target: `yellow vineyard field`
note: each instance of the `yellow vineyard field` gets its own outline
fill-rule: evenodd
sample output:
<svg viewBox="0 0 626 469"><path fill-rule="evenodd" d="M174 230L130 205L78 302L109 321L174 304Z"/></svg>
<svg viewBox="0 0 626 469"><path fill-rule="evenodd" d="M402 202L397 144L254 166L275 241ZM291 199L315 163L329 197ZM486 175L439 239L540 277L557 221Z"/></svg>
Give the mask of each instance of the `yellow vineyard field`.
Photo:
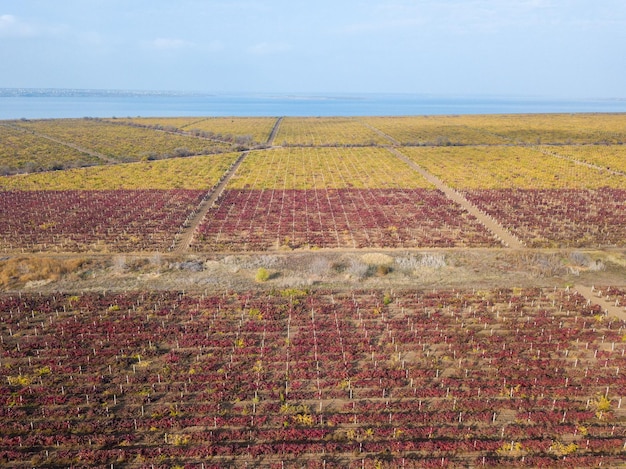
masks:
<svg viewBox="0 0 626 469"><path fill-rule="evenodd" d="M98 158L33 134L5 125L0 125L0 169L3 174L18 172L29 172L92 165L102 163Z"/></svg>
<svg viewBox="0 0 626 469"><path fill-rule="evenodd" d="M254 142L262 144L267 142L273 128L277 119L270 117L219 117L217 118L205 118L192 123L182 128L183 130L193 132L196 130L203 132L208 132L218 137L250 137Z"/></svg>
<svg viewBox="0 0 626 469"><path fill-rule="evenodd" d="M626 115L622 114L511 114L507 115L418 116L394 117L375 117L361 118L362 121L377 128L404 145L481 145L514 144L591 144L606 143L613 144L626 142Z"/></svg>
<svg viewBox="0 0 626 469"><path fill-rule="evenodd" d="M549 155L533 148L518 146L476 146L474 147L405 147L400 150L423 168L440 178L447 184L457 189L490 189L513 188L536 189L592 189L603 187L626 189L626 177L586 166L569 160Z"/></svg>
<svg viewBox="0 0 626 469"><path fill-rule="evenodd" d="M230 146L188 136L172 134L150 129L90 119L57 119L22 122L16 124L21 128L51 137L68 144L77 146L83 149L95 152L120 161L134 161L147 158L158 158L174 156L184 153L199 154L210 154L228 150Z"/></svg>
<svg viewBox="0 0 626 469"><path fill-rule="evenodd" d="M277 135L275 139L275 145L296 145L319 146L344 145L386 145L390 143L386 138L354 118L346 117L325 117L321 118L313 117L303 118L287 117L282 121Z"/></svg>
<svg viewBox="0 0 626 469"><path fill-rule="evenodd" d="M189 125L204 119L203 117L134 117L136 118L129 117L125 118L113 117L115 118L101 119L106 122L119 123L148 127L178 129L182 129Z"/></svg>
<svg viewBox="0 0 626 469"><path fill-rule="evenodd" d="M0 190L99 190L122 189L190 189L207 190L214 186L238 157L239 153L223 153L223 154L151 161L114 165L98 166L87 168L15 176L0 178Z"/></svg>
<svg viewBox="0 0 626 469"><path fill-rule="evenodd" d="M396 156L386 149L372 147L356 148L320 148L294 147L252 152L244 161L236 174L229 183L228 189L260 189L275 188L284 189L365 188L432 188L429 183Z"/></svg>
<svg viewBox="0 0 626 469"><path fill-rule="evenodd" d="M359 119L364 123L378 129L402 145L426 145L430 146L465 145L474 145L478 144L495 145L508 143L506 139L493 134L473 125L473 116L411 116L409 117L369 117Z"/></svg>
<svg viewBox="0 0 626 469"><path fill-rule="evenodd" d="M570 145L566 146L543 146L542 150L569 158L573 160L579 161L621 172L626 174L626 146L620 145Z"/></svg>
<svg viewBox="0 0 626 469"><path fill-rule="evenodd" d="M512 143L549 144L577 144L606 143L613 144L626 142L626 114L523 114L513 115L479 116L474 116L475 125L486 131L502 136Z"/></svg>
<svg viewBox="0 0 626 469"><path fill-rule="evenodd" d="M203 135L217 139L232 140L244 137L260 144L266 143L277 119L272 117L181 117L179 118L130 118L109 120L114 122L149 127L183 131L198 135Z"/></svg>

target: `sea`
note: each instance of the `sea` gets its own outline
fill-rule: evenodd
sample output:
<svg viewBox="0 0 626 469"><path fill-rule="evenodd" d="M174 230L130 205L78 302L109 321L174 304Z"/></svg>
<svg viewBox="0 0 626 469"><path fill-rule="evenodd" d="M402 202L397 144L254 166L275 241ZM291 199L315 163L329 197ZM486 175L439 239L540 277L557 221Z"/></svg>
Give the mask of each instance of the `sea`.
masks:
<svg viewBox="0 0 626 469"><path fill-rule="evenodd" d="M241 116L385 116L541 113L626 113L626 99L553 99L534 97L471 96L442 96L407 94L340 94L332 95L310 94L192 94L185 93L64 90L34 90L0 89L0 120L19 119L71 118L94 117L106 118L115 117L154 117L195 116L210 117Z"/></svg>

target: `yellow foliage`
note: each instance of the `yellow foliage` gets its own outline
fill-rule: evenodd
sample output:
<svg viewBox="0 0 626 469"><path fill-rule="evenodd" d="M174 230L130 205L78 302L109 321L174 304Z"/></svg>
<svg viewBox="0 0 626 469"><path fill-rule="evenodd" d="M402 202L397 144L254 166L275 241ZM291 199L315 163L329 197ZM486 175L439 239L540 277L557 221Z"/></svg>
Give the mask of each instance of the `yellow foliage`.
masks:
<svg viewBox="0 0 626 469"><path fill-rule="evenodd" d="M289 289L285 289L280 292L281 296L285 298L292 298L292 299L304 297L309 293L305 290L293 288L287 288Z"/></svg>
<svg viewBox="0 0 626 469"><path fill-rule="evenodd" d="M622 176L578 164L573 161L548 154L536 148L520 145L500 147L465 146L453 147L402 147L401 152L455 189L496 189L511 188L534 189L558 189L562 188L583 189L597 189L603 187L626 188L626 182Z"/></svg>
<svg viewBox="0 0 626 469"><path fill-rule="evenodd" d="M265 268L264 267L260 267L257 271L255 276L255 280L260 283L265 282L270 279L270 272Z"/></svg>
<svg viewBox="0 0 626 469"><path fill-rule="evenodd" d="M224 154L183 158L175 158L156 161L97 166L59 171L22 175L0 178L0 188L7 190L100 190L125 189L182 189L207 190L214 186L238 157L239 153L224 153ZM49 223L45 227L51 227Z"/></svg>
<svg viewBox="0 0 626 469"><path fill-rule="evenodd" d="M180 434L175 434L173 435L168 435L168 442L173 445L178 446L184 446L190 443L191 437L190 435Z"/></svg>
<svg viewBox="0 0 626 469"><path fill-rule="evenodd" d="M511 453L518 453L522 451L523 447L521 443L519 442L512 442L508 443L503 443L501 447L496 451L500 455L507 455Z"/></svg>
<svg viewBox="0 0 626 469"><path fill-rule="evenodd" d="M259 321L263 319L263 315L260 310L256 308L252 308L249 312L248 314L251 319L259 320Z"/></svg>
<svg viewBox="0 0 626 469"><path fill-rule="evenodd" d="M611 400L604 396L598 396L595 401L596 409L599 412L606 412L611 410Z"/></svg>
<svg viewBox="0 0 626 469"><path fill-rule="evenodd" d="M282 414L306 414L310 413L310 409L308 405L302 404L298 405L286 403L281 405L280 412Z"/></svg>
<svg viewBox="0 0 626 469"><path fill-rule="evenodd" d="M49 366L45 366L35 370L38 375L41 376L51 373L51 369Z"/></svg>
<svg viewBox="0 0 626 469"><path fill-rule="evenodd" d="M345 378L347 379L343 379L340 383L339 381L338 387L342 390L350 389L351 384L349 379Z"/></svg>
<svg viewBox="0 0 626 469"><path fill-rule="evenodd" d="M227 189L246 189L250 190L273 189L356 189L433 188L430 183L387 149L371 147L353 148L329 148L291 147L251 152L238 169L237 174L229 182Z"/></svg>
<svg viewBox="0 0 626 469"><path fill-rule="evenodd" d="M20 386L24 387L29 385L31 384L31 380L29 377L21 375L22 376L9 376L7 377L9 385L16 386Z"/></svg>
<svg viewBox="0 0 626 469"><path fill-rule="evenodd" d="M558 456L563 456L575 453L579 447L573 443L566 445L563 443L558 441L551 444L550 451Z"/></svg>
<svg viewBox="0 0 626 469"><path fill-rule="evenodd" d="M297 414L293 416L292 417L293 422L297 425L309 426L313 426L314 424L314 417L309 414Z"/></svg>

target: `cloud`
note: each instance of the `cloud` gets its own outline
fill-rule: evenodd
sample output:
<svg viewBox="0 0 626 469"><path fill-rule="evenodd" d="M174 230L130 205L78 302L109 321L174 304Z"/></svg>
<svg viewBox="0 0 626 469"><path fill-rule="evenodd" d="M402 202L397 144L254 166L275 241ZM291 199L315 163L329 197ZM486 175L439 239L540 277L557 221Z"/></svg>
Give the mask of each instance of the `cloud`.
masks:
<svg viewBox="0 0 626 469"><path fill-rule="evenodd" d="M261 42L263 43L258 43L252 46L248 49L248 52L253 55L263 56L272 55L283 53L292 50L292 46L288 44L284 43L275 43Z"/></svg>
<svg viewBox="0 0 626 469"><path fill-rule="evenodd" d="M37 35L37 28L20 20L16 16L9 14L2 14L0 17L0 37L31 37Z"/></svg>

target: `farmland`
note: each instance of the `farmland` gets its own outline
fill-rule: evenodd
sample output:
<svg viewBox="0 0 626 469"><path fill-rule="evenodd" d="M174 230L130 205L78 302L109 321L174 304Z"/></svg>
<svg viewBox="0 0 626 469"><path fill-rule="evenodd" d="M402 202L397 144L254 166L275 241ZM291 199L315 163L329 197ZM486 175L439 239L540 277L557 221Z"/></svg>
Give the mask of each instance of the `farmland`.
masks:
<svg viewBox="0 0 626 469"><path fill-rule="evenodd" d="M341 468L620 467L626 455L626 180L623 114L301 118L158 118L74 119L0 122L0 209L0 466L10 468L50 467L209 468Z"/></svg>
<svg viewBox="0 0 626 469"><path fill-rule="evenodd" d="M276 118L258 117L229 117L227 118L152 118L116 119L110 120L116 123L120 122L157 129L169 129L224 141L247 140L260 144L266 143L276 122Z"/></svg>
<svg viewBox="0 0 626 469"><path fill-rule="evenodd" d="M137 161L143 159L156 159L174 156L181 156L219 153L226 151L230 148L228 144L204 139L193 138L183 135L169 134L155 130L92 119L60 119L56 120L18 121L11 124L16 128L63 143L71 148L78 148L85 152L97 154L106 161L122 162Z"/></svg>
<svg viewBox="0 0 626 469"><path fill-rule="evenodd" d="M516 114L510 115L427 116L387 117L364 118L364 121L382 131L404 145L435 145L439 146L464 145L515 144L519 145L536 144L562 145L567 144L623 144L626 140L625 122L626 118L623 114Z"/></svg>
<svg viewBox="0 0 626 469"><path fill-rule="evenodd" d="M113 165L101 165L93 167L43 173L24 174L0 180L0 189L5 190L38 191L77 190L157 189L183 189L208 190L215 185L238 157L238 153L222 153L217 155L199 156Z"/></svg>
<svg viewBox="0 0 626 469"><path fill-rule="evenodd" d="M354 145L363 146L381 144L386 142L385 138L372 129L365 126L355 119L345 118L287 118L282 121L276 140L279 144L286 145L325 146L335 146Z"/></svg>
<svg viewBox="0 0 626 469"><path fill-rule="evenodd" d="M98 158L80 151L40 137L35 136L23 130L7 125L0 125L0 140L2 144L0 148L0 166L4 175L19 172L27 172L57 169L76 166L87 166L101 163Z"/></svg>
<svg viewBox="0 0 626 469"><path fill-rule="evenodd" d="M223 467L253 464L263 467L391 467L612 466L622 461L626 429L623 425L624 358L623 321L605 316L574 290L528 289L473 291L332 292L289 289L262 295L246 292L212 295L192 295L175 292L4 297L2 307L3 373L0 454L6 468L36 465L121 465L131 467L186 465L193 467ZM613 298L625 296L624 290L606 290Z"/></svg>

